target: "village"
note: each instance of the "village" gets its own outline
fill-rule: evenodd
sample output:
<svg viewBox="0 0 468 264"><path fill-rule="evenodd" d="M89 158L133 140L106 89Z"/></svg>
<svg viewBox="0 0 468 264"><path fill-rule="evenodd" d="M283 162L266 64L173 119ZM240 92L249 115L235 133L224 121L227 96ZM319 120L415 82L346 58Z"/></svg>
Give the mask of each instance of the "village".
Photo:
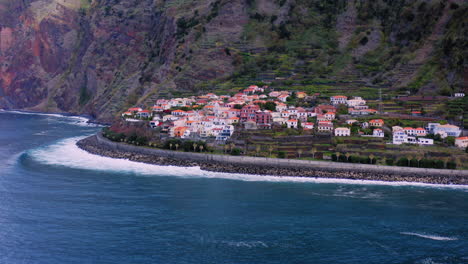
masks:
<svg viewBox="0 0 468 264"><path fill-rule="evenodd" d="M451 167L466 168L468 137L464 135L463 128L436 117L425 116L424 110L414 109L406 113L384 113L376 103L370 103L360 96L324 95L299 91L281 90L274 90L266 86L253 85L228 95L218 95L214 93L176 98L157 99L149 110L134 106L121 114L121 121L128 127L143 127L152 134L143 140L128 139L120 128L111 127L110 139L135 144L168 149L222 154L336 161L408 166L447 167L451 161ZM438 162L445 165L434 165ZM464 93L456 96L463 97Z"/></svg>
<svg viewBox="0 0 468 264"><path fill-rule="evenodd" d="M151 128L158 128L169 137L185 139L205 139L210 138L222 142L228 140L234 133L236 129L255 130L268 130L275 126L291 129L298 129L338 137L358 136L384 138L387 134L391 139L389 143L398 145L403 144L434 145L434 138L444 139L448 137L455 137L454 145L460 148L466 148L468 144L468 137L461 137L462 129L455 125L436 123L427 123L427 127L408 127L394 126L388 127L383 119L378 118L360 122L357 117L372 116L377 114L378 110L369 108L365 99L358 97L349 98L341 95L330 96L328 104L320 104L314 107L300 107L297 102L315 100L320 94L309 95L304 92L276 91L266 92L269 87L260 87L253 85L232 96L210 93L200 96L193 96L188 98L158 99L150 111L136 107L128 109L122 116L127 122L135 122L148 121ZM413 111L413 115L420 115L419 111ZM353 118L343 119L338 119L342 116Z"/></svg>

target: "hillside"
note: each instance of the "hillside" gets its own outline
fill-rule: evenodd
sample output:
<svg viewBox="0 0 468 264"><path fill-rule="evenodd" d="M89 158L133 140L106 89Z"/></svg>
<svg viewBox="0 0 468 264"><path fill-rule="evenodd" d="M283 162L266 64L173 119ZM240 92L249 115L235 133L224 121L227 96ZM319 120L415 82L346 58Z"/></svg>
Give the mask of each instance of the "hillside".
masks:
<svg viewBox="0 0 468 264"><path fill-rule="evenodd" d="M61 111L92 114L101 120L108 120L127 106L149 104L157 97L205 91L229 92L233 89L252 83L269 83L274 86L328 93L360 94L375 99L381 89L386 100L398 94L433 95L450 95L456 92L466 92L468 80L468 21L468 4L462 0L437 1L429 0L406 1L362 0L156 0L0 0L0 108L19 108L46 111Z"/></svg>

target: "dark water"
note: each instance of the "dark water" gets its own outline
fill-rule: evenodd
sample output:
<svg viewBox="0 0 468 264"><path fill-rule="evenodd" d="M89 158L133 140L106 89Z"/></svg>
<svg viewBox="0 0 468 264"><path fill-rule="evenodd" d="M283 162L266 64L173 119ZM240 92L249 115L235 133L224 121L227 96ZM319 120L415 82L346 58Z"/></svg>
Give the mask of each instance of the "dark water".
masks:
<svg viewBox="0 0 468 264"><path fill-rule="evenodd" d="M87 154L74 147L75 137L94 133L98 128L84 125L82 120L51 116L18 114L0 112L0 252L0 263L422 263L468 263L468 188L457 189L436 187L359 185L340 183L294 182L277 182L269 178L259 182L254 176L226 175L202 172L196 169L151 166L107 159Z"/></svg>

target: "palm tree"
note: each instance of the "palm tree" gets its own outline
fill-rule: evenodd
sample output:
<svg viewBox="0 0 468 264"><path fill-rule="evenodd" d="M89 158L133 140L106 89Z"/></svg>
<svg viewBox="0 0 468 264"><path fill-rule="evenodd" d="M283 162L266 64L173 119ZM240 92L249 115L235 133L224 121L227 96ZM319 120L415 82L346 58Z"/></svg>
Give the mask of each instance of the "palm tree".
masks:
<svg viewBox="0 0 468 264"><path fill-rule="evenodd" d="M232 153L232 151L235 147L236 145L234 143L230 143L230 146L229 144L231 151Z"/></svg>
<svg viewBox="0 0 468 264"><path fill-rule="evenodd" d="M352 155L350 153L346 153L345 155L347 159L347 162L349 162L349 157Z"/></svg>
<svg viewBox="0 0 468 264"><path fill-rule="evenodd" d="M424 158L421 156L417 156L416 158L418 162L418 167L420 167L420 161Z"/></svg>
<svg viewBox="0 0 468 264"><path fill-rule="evenodd" d="M410 166L410 163L413 158L411 155L407 155L407 157L406 157L408 161L408 166Z"/></svg>
<svg viewBox="0 0 468 264"><path fill-rule="evenodd" d="M257 145L255 151L256 152L256 156L258 156L259 151L260 153L261 147L260 145Z"/></svg>
<svg viewBox="0 0 468 264"><path fill-rule="evenodd" d="M336 152L335 154L337 158L337 161L339 161L339 158L341 154L340 152Z"/></svg>
<svg viewBox="0 0 468 264"><path fill-rule="evenodd" d="M203 151L204 147L205 146L201 145L199 147L201 153Z"/></svg>
<svg viewBox="0 0 468 264"><path fill-rule="evenodd" d="M227 153L229 147L230 146L226 145L224 147L224 153Z"/></svg>
<svg viewBox="0 0 468 264"><path fill-rule="evenodd" d="M303 152L303 150L302 149L298 149L297 152L300 159L301 157L301 156Z"/></svg>
<svg viewBox="0 0 468 264"><path fill-rule="evenodd" d="M194 152L195 152L198 145L195 143L193 143Z"/></svg>
<svg viewBox="0 0 468 264"><path fill-rule="evenodd" d="M269 154L270 157L272 154L273 149L274 149L272 145L271 144L268 148Z"/></svg>
<svg viewBox="0 0 468 264"><path fill-rule="evenodd" d="M373 164L373 161L375 157L373 154L371 154L369 155L370 163Z"/></svg>
<svg viewBox="0 0 468 264"><path fill-rule="evenodd" d="M176 152L178 150L179 144L177 144L179 143L175 144Z"/></svg>
<svg viewBox="0 0 468 264"><path fill-rule="evenodd" d="M173 144L171 143L168 145L170 146L170 150L172 150L172 148Z"/></svg>
<svg viewBox="0 0 468 264"><path fill-rule="evenodd" d="M317 151L317 148L315 147L313 147L311 151L311 153L314 159L315 159L315 155Z"/></svg>

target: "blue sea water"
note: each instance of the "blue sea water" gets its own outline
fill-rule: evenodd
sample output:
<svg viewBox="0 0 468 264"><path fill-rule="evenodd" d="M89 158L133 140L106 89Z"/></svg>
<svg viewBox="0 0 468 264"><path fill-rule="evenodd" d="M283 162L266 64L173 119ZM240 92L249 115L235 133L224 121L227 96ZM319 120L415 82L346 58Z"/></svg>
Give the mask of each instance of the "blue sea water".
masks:
<svg viewBox="0 0 468 264"><path fill-rule="evenodd" d="M197 168L183 168L156 166L95 156L78 149L74 144L79 138L95 133L100 127L88 126L83 118L0 112L0 263L272 263L468 263L468 187L449 187L395 184L381 185L362 182L293 179L203 172Z"/></svg>

